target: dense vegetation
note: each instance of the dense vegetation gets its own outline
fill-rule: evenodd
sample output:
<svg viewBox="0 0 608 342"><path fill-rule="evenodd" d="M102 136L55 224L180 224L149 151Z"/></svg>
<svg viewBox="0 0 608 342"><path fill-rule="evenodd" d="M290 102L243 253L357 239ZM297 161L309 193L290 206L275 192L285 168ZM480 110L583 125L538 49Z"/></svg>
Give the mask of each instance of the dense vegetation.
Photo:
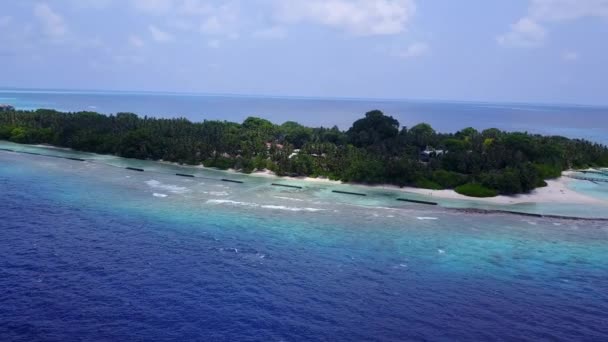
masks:
<svg viewBox="0 0 608 342"><path fill-rule="evenodd" d="M498 195L497 190L488 188L481 184L477 183L468 183L459 186L455 188L455 191L460 194L472 197L481 197L479 198L494 197Z"/></svg>
<svg viewBox="0 0 608 342"><path fill-rule="evenodd" d="M507 133L494 128L480 132L472 128L467 128L454 134L437 133L429 124L420 124L410 128L400 126L397 120L378 111L369 112L346 132L336 128L310 128L291 121L278 126L261 118L248 118L242 124L216 121L193 123L185 119L162 119L143 117L128 113L107 116L92 112L64 113L51 110L38 110L33 112L21 111L0 112L0 139L23 143L45 143L85 151L133 158L172 161L189 164L202 164L223 169L232 168L247 172L257 169L270 169L279 175L312 176L325 176L332 179L373 184L388 183L402 186L409 185L433 189L455 188L466 195L483 196L523 193L545 184L543 180L558 177L564 169L594 166L608 166L608 149L604 146L586 141L554 136L543 136L524 133Z"/></svg>

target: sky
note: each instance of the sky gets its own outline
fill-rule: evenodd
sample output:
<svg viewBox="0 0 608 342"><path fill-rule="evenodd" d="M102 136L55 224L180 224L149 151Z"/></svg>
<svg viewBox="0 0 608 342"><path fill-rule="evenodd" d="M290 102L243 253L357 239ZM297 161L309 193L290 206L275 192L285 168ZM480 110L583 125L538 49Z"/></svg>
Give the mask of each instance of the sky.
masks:
<svg viewBox="0 0 608 342"><path fill-rule="evenodd" d="M19 0L0 3L0 87L184 92L290 96L426 99L608 105L608 0L211 0Z"/></svg>

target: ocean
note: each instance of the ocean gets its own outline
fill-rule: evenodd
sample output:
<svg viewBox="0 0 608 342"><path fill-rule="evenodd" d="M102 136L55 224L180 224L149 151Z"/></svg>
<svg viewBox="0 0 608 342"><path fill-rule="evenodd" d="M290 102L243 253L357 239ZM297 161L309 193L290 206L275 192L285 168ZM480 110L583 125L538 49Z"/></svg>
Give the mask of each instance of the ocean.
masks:
<svg viewBox="0 0 608 342"><path fill-rule="evenodd" d="M0 340L5 341L133 341L415 341L572 340L603 341L608 340L608 227L605 221L584 221L496 214L464 213L447 205L435 207L395 201L397 194L392 191L281 180L304 188L300 189L271 186L273 179L64 150L0 142L0 147L39 155L0 151L0 289ZM590 208L535 207L532 203L525 210L583 211ZM365 198L334 193L334 189L369 192ZM176 172L193 173L197 178L177 177ZM46 155L86 159L86 162L50 157ZM143 168L145 172L130 171L124 167ZM589 214L608 213L603 207ZM222 182L223 177L244 183Z"/></svg>
<svg viewBox="0 0 608 342"><path fill-rule="evenodd" d="M288 121L296 121L304 125L332 127L336 125L342 129L348 129L354 121L364 116L367 111L378 109L398 119L402 125L410 127L421 122L428 122L439 132L453 132L471 126L478 129L495 128L512 131L522 131L587 139L608 145L608 107L566 105L436 101L310 98L163 93L82 91L60 90L6 90L0 90L0 103L10 104L20 109L50 108L65 111L94 111L108 114L120 112L132 112L142 116L173 117L185 117L193 121L212 120L224 120L241 122L250 115L268 119L278 124Z"/></svg>

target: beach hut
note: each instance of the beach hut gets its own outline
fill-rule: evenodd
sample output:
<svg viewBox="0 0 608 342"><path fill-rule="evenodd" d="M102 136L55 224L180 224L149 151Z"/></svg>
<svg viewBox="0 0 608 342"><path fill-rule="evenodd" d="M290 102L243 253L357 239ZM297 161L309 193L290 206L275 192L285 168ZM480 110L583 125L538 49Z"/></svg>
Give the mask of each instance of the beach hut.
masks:
<svg viewBox="0 0 608 342"><path fill-rule="evenodd" d="M447 151L439 149L435 149L427 146L427 148L423 151L421 151L419 157L420 161L424 162L428 162L433 158L440 156L441 156L447 153Z"/></svg>

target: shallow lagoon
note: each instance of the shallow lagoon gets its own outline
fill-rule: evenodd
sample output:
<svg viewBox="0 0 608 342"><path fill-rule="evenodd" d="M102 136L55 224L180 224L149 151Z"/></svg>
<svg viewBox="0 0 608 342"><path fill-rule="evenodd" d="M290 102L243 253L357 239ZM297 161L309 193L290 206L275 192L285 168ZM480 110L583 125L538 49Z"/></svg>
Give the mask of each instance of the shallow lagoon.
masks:
<svg viewBox="0 0 608 342"><path fill-rule="evenodd" d="M257 195L254 202L263 199L262 205L283 205L286 200L277 194L288 193L296 200L306 203L321 201L325 206L337 203L348 205L360 205L370 207L415 208L421 210L426 208L403 202L396 202L398 198L435 202L444 208L464 209L468 208L490 210L504 210L536 214L566 216L588 218L608 218L608 207L600 205L552 203L525 203L506 205L488 203L483 201L446 199L382 188L374 188L352 185L310 181L258 176L191 166L185 166L151 161L121 158L113 156L79 152L71 150L52 147L16 144L0 140L0 148L29 153L38 153L42 155L81 158L89 161L85 166L89 168L112 166L119 169L121 173L127 172L126 167L145 169L147 174L169 175L168 182L187 182L206 179L210 181L226 178L246 182L233 190L243 190L236 198L230 192L220 198L225 203L214 203L236 206L241 202L241 206L246 205L247 194L253 193ZM608 199L608 184L596 184L585 181L572 180L569 187L584 194L603 199ZM188 198L203 198L210 193L218 192L207 187L202 183L182 194L174 193L171 197ZM273 183L285 184L303 187L297 191L270 185ZM342 191L368 194L364 197L341 195L332 191ZM175 173L191 174L196 176L195 180L189 179L176 179ZM169 195L157 190L157 198ZM212 196L207 199L219 200ZM228 188L230 184L222 183ZM73 165L73 167L85 167L83 166Z"/></svg>
<svg viewBox="0 0 608 342"><path fill-rule="evenodd" d="M603 169L602 172L605 172L605 174L583 174L581 173L576 175L586 177L595 178L601 180L606 180L606 182L602 181L597 182L585 181L575 181L570 183L569 187L573 190L599 199L608 200L608 169Z"/></svg>
<svg viewBox="0 0 608 342"><path fill-rule="evenodd" d="M64 339L69 338L93 339L336 340L372 340L439 339L454 340L531 339L603 340L608 336L608 228L605 222L564 220L498 215L466 214L443 208L395 202L393 193L379 190L376 195L362 198L333 194L325 184L313 184L302 190L271 187L268 179L234 174L246 184L227 183L210 179L188 179L165 173L133 172L122 167L137 165L163 172L182 168L143 161L128 161L113 157L85 155L89 158L106 158L104 163L80 162L0 151L0 228L3 238L0 242L0 286L5 290L0 307L0 340ZM224 172L196 170L204 175L226 177ZM53 154L86 155L53 149Z"/></svg>

